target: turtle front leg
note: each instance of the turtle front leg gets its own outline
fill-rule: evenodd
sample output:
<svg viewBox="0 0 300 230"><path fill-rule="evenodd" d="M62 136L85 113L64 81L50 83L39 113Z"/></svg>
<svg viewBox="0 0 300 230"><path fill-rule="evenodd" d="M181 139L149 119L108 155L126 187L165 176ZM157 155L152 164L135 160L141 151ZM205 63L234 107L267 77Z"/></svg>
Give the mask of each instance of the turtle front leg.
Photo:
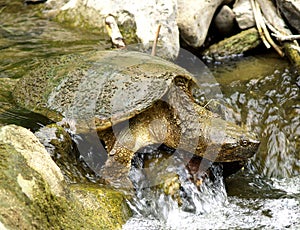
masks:
<svg viewBox="0 0 300 230"><path fill-rule="evenodd" d="M169 124L165 114L166 113L163 108L159 107L159 109L150 109L142 114L136 115L136 117L128 122L114 126L110 129L104 132L99 133L99 137L105 144L109 156L101 171L101 176L114 187L133 188L133 185L129 178L129 173L131 169L131 162L136 152L143 147L154 144L159 144L163 143L168 135Z"/></svg>

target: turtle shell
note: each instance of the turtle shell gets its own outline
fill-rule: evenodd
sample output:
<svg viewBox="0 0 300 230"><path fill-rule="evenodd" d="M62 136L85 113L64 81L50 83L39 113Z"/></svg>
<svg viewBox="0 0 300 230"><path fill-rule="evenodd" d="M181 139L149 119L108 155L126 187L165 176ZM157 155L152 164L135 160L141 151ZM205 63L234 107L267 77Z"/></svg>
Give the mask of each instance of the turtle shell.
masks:
<svg viewBox="0 0 300 230"><path fill-rule="evenodd" d="M65 55L60 57L38 61L38 66L20 80L14 91L14 96L17 103L28 109L42 114L57 121L64 117L78 124L96 124L97 130L102 130L120 122L130 118L152 106L155 101L163 98L175 77L181 76L195 82L195 79L184 69L175 64L158 57L154 57L144 53L133 51L119 51L97 51L79 55Z"/></svg>

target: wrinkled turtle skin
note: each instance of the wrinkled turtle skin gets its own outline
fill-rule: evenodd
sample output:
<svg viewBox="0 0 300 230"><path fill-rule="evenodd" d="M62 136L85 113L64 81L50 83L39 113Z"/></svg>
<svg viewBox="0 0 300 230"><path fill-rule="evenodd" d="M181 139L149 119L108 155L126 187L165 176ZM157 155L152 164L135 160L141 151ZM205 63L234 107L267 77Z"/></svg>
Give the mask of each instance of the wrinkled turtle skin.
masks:
<svg viewBox="0 0 300 230"><path fill-rule="evenodd" d="M95 128L100 138L105 144L108 157L100 172L103 177L114 186L130 186L128 175L134 153L142 147L152 144L164 144L171 148L184 150L215 162L225 162L242 161L252 156L257 151L259 144L255 135L236 125L222 119L218 116L195 103L191 93L192 88L197 86L197 80L184 69L163 59L132 51L96 51L80 55L68 55L57 58L39 62L37 70L31 72L20 80L14 91L14 95L16 102L28 109L41 113L57 121L64 118L77 133L86 133Z"/></svg>

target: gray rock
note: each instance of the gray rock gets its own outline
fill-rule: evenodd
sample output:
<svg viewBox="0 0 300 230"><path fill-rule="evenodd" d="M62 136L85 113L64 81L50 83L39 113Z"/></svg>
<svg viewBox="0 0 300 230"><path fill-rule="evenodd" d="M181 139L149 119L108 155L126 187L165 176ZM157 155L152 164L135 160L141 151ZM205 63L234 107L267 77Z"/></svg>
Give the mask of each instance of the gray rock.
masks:
<svg viewBox="0 0 300 230"><path fill-rule="evenodd" d="M105 27L104 20L105 17L110 14L114 15L127 44L128 44L128 35L126 39L126 34L135 34L144 46L147 49L155 39L155 35L159 24L161 24L158 46L162 48L158 48L158 55L163 57L172 58L177 57L179 50L179 33L176 21L177 9L177 5L176 0L151 0L145 1L123 0L104 0L100 1L94 0L72 0L64 5L62 4L58 5L55 0L50 0L46 3L49 9L59 11L58 16L61 21L72 21L73 24L78 26L83 22L88 25L82 25L88 27L94 26L103 29Z"/></svg>
<svg viewBox="0 0 300 230"><path fill-rule="evenodd" d="M219 32L225 36L230 34L233 31L235 23L235 15L231 8L229 6L225 5L224 4L221 9L216 16L214 20L215 27L217 28Z"/></svg>
<svg viewBox="0 0 300 230"><path fill-rule="evenodd" d="M219 5L224 1L222 0L210 0L212 1L202 0L197 1L191 0L178 0L178 16L177 21L181 36L184 41L189 45L196 48L201 46L204 42L206 38L208 30L214 14Z"/></svg>
<svg viewBox="0 0 300 230"><path fill-rule="evenodd" d="M287 20L290 25L298 32L296 33L300 33L300 0L276 0L277 5L279 8L281 12Z"/></svg>
<svg viewBox="0 0 300 230"><path fill-rule="evenodd" d="M235 15L236 19L237 22L240 29L246 29L255 26L255 21L254 16L251 5L250 0L240 0L236 1L233 7L233 11Z"/></svg>

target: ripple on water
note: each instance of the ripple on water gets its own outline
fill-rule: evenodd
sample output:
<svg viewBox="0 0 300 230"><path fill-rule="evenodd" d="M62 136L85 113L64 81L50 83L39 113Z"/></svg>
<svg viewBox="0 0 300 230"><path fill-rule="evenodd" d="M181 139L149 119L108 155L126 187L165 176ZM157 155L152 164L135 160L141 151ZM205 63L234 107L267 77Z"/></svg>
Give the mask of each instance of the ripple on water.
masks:
<svg viewBox="0 0 300 230"><path fill-rule="evenodd" d="M265 76L245 81L239 81L234 84L223 85L222 88L226 102L240 114L240 120L236 120L236 117L230 118L256 132L260 136L261 142L259 152L254 156L253 163L257 168L258 172L269 178L274 177L279 178L290 177L300 174L300 105L300 91L297 82L297 73L286 67L285 68L277 69Z"/></svg>

